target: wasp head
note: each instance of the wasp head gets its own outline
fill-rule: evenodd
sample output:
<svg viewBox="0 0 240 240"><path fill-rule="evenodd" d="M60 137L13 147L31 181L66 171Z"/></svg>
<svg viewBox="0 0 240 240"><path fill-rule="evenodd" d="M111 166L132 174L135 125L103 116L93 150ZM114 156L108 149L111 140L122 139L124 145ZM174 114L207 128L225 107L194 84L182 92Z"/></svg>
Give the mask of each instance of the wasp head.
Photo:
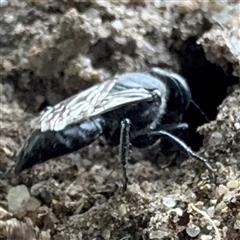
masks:
<svg viewBox="0 0 240 240"><path fill-rule="evenodd" d="M190 104L191 100L191 92L187 82L183 77L178 74L174 73L155 67L150 69L150 74L158 78L158 79L166 84L168 92L168 111L172 111L176 113L181 113L185 112L188 108Z"/></svg>

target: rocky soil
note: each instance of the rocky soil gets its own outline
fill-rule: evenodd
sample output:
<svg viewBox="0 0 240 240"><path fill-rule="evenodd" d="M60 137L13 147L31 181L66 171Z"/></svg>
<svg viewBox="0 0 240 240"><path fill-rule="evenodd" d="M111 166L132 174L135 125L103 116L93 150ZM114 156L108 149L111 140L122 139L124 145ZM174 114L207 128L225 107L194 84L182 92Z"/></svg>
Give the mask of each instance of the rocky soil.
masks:
<svg viewBox="0 0 240 240"><path fill-rule="evenodd" d="M240 5L238 1L185 1L181 0L163 1L127 0L123 1L91 0L87 1L1 0L0 13L1 28L0 37L1 51L0 72L1 76L0 89L1 106L0 153L0 239L49 240L120 240L173 239L186 240L190 239L207 240L240 240L240 42ZM118 157L118 148L111 149L96 142L85 149L36 166L16 176L12 171L18 150L32 130L30 122L48 105L52 105L80 90L84 89L117 73L146 69L151 66L159 66L182 74L189 82L195 100L212 121L203 125L204 121L197 121L191 112L187 114L186 120L192 127L192 138L188 141L195 150L201 144L202 138L194 133L199 125L198 131L204 138L199 153L209 159L216 170L215 180L202 164L193 159L188 159L180 165L162 169L151 163L149 155L133 149L131 162L127 166L130 183L126 192L122 191L122 172Z"/></svg>

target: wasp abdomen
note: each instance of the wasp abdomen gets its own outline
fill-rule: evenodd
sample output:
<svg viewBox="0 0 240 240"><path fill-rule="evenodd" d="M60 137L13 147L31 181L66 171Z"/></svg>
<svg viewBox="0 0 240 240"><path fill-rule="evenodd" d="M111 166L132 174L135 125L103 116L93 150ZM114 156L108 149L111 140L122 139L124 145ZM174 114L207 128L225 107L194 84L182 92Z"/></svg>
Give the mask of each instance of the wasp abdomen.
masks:
<svg viewBox="0 0 240 240"><path fill-rule="evenodd" d="M103 131L105 121L100 116L92 119L85 120L80 123L71 125L61 131L52 131L42 132L39 130L34 131L25 143L18 155L17 164L15 170L16 174L26 169L31 167L36 164L44 162L50 159L58 157L78 150L90 144L94 141L99 138Z"/></svg>

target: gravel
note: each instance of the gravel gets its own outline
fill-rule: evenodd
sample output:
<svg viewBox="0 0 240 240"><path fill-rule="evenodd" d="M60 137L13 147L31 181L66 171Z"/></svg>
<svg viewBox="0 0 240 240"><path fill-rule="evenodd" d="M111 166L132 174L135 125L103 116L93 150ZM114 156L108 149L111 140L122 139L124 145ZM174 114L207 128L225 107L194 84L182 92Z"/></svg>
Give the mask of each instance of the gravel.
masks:
<svg viewBox="0 0 240 240"><path fill-rule="evenodd" d="M117 240L122 239L167 239L238 240L240 229L240 84L240 68L239 5L238 1L120 1L103 1L93 0L81 3L77 0L65 1L30 1L17 0L13 1L1 1L0 18L2 29L0 34L1 58L0 67L1 71L0 94L1 105L0 154L0 239L74 240L91 239ZM121 72L144 69L150 66L161 66L184 74L184 63L177 55L178 50L182 50L184 57L194 62L197 68L214 64L226 74L226 81L234 76L236 80L233 86L230 81L225 96L218 108L216 118L198 128L198 132L204 136L203 145L199 152L210 160L217 170L215 180L211 179L211 174L193 159L186 160L182 165L163 169L157 168L145 154L133 149L131 162L127 167L130 183L126 192L122 192L122 176L121 167L118 161L118 148L111 149L96 142L85 149L36 166L18 175L11 173L16 153L32 130L31 124L40 110L47 105L51 105L76 92ZM200 48L206 60L192 58L192 53ZM190 38L192 43L190 52L185 52L184 45ZM213 101L215 92L208 99L208 105ZM204 84L209 80L201 79Z"/></svg>

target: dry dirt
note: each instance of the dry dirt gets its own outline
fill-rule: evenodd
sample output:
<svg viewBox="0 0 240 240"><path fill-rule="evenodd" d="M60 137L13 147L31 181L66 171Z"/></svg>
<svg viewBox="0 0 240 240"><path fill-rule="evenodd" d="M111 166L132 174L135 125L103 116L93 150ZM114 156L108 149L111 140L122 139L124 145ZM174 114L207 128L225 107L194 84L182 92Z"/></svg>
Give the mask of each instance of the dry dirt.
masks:
<svg viewBox="0 0 240 240"><path fill-rule="evenodd" d="M1 79L0 96L1 100L0 159L0 239L52 240L128 240L165 239L240 240L240 43L240 6L238 1L166 1L107 1L93 0L84 2L76 0L63 1L24 0L2 0L0 10L1 32L0 40L1 48ZM189 159L177 166L164 169L158 168L149 161L148 157L133 148L131 163L127 166L130 183L126 192L122 192L122 173L118 158L118 148L111 149L96 142L85 149L36 166L18 175L12 173L16 153L32 130L30 123L46 105L52 105L76 92L117 73L143 69L152 66L158 66L178 72L187 78L196 101L210 117L211 121L197 129L204 136L203 145L198 153L208 158L217 170L215 181L201 163ZM190 114L189 121L196 128L200 123Z"/></svg>

